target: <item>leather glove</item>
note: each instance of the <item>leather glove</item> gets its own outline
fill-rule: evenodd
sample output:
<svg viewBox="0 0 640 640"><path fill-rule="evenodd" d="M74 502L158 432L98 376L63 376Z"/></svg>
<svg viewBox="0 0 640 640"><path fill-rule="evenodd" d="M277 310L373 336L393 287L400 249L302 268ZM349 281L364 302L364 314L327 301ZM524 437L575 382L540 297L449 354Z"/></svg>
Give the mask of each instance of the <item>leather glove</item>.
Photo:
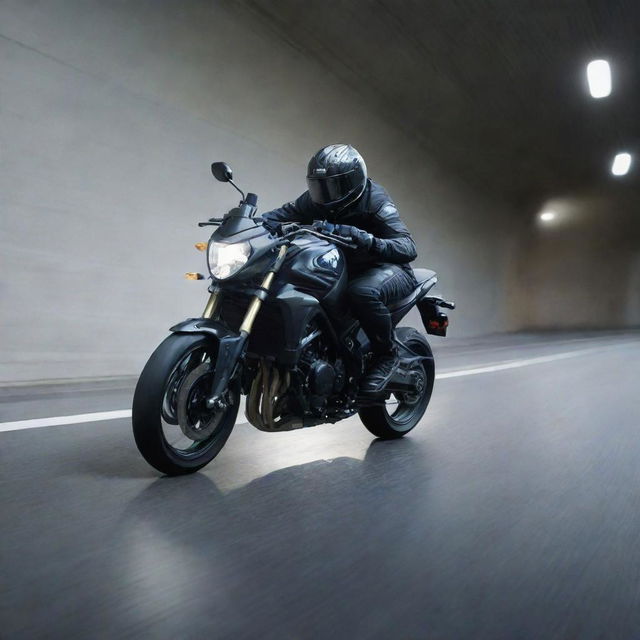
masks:
<svg viewBox="0 0 640 640"><path fill-rule="evenodd" d="M334 233L335 225L325 220L314 220L312 224L312 229L319 232L324 233Z"/></svg>
<svg viewBox="0 0 640 640"><path fill-rule="evenodd" d="M373 235L356 227L348 225L335 225L334 234L343 237L348 240L350 239L352 243L356 245L358 249L370 250L373 244Z"/></svg>
<svg viewBox="0 0 640 640"><path fill-rule="evenodd" d="M339 236L347 240L352 242L360 249L369 250L373 244L373 236L369 233L362 230L356 227L348 225L333 224L323 220L317 220L312 223L312 228L317 231L324 233L328 233Z"/></svg>

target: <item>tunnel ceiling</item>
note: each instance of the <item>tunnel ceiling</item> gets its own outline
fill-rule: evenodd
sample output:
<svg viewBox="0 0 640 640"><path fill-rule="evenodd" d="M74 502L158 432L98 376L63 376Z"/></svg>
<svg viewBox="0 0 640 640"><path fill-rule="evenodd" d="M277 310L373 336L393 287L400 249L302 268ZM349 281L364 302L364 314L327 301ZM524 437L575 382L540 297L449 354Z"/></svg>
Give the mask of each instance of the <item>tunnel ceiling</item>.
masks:
<svg viewBox="0 0 640 640"><path fill-rule="evenodd" d="M640 3L636 0L491 0L441 0L435 3L418 0L308 0L302 4L299 0L245 0L245 6L263 18L296 48L315 58L369 101L376 110L415 137L437 161L476 186L521 204L540 202L555 195L594 189L628 201L640 186ZM589 96L584 67L593 58L607 58L612 67L613 91L609 97L598 101ZM621 149L635 153L635 165L625 179L614 179L609 172L612 157Z"/></svg>

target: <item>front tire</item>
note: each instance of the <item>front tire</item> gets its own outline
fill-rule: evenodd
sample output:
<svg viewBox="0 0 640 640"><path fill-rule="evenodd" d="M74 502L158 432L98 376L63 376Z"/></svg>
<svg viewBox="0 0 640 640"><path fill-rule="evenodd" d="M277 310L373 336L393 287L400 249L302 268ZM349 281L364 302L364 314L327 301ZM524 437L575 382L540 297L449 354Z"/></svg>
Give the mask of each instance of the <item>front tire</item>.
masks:
<svg viewBox="0 0 640 640"><path fill-rule="evenodd" d="M158 346L143 369L137 384L133 400L132 419L134 438L139 451L148 463L162 473L169 475L181 475L195 472L210 462L220 451L226 442L234 426L239 408L240 392L239 379L231 382L227 395L229 402L226 410L203 411L203 403L209 387L207 383L216 362L217 344L209 338L200 334L172 334ZM202 437L197 436L198 429L202 429ZM189 406L179 406L187 402Z"/></svg>
<svg viewBox="0 0 640 640"><path fill-rule="evenodd" d="M424 371L425 381L424 388L415 396L403 395L396 398L396 405L387 404L365 407L359 409L359 415L365 427L375 436L382 439L392 439L401 438L414 428L425 413L430 400L434 382L435 374L433 355L429 344L424 335L415 329L407 327L400 327L396 332L398 339L405 344L415 353L430 358L423 361L421 365ZM389 410L391 406L395 407L394 411Z"/></svg>

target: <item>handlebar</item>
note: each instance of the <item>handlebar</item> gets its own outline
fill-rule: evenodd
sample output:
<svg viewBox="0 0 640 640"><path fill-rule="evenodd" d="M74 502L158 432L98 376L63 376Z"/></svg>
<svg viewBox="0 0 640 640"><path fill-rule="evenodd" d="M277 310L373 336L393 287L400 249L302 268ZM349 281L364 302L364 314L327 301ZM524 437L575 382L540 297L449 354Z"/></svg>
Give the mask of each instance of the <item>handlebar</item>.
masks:
<svg viewBox="0 0 640 640"><path fill-rule="evenodd" d="M286 240L304 232L329 241L336 245L346 249L358 249L357 245L349 241L349 239L329 233L320 232L310 227L304 226L299 226L294 223L289 223L297 228L285 233L279 238L282 240ZM218 226L223 222L224 218L211 218L207 221L198 223L198 227L213 226Z"/></svg>
<svg viewBox="0 0 640 640"><path fill-rule="evenodd" d="M301 233L308 233L322 239L325 239L343 248L353 249L357 249L357 245L349 241L343 237L328 233L323 233L307 227L301 227L286 233L281 237L282 241Z"/></svg>

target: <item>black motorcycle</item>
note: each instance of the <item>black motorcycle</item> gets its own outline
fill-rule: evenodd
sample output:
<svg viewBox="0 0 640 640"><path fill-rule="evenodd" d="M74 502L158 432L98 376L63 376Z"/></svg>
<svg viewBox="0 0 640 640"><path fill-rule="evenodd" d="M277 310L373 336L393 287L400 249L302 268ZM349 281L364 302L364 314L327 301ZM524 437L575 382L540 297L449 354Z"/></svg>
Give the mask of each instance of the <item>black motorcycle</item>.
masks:
<svg viewBox="0 0 640 640"><path fill-rule="evenodd" d="M358 393L370 356L368 339L349 311L345 297L347 281L346 263L342 250L355 248L346 238L295 224L284 225L279 235L270 234L257 214L257 195L243 193L233 182L229 165L219 162L212 165L214 178L231 184L243 195L239 205L220 219L212 218L198 226L217 226L208 243L197 243L196 248L207 251L210 276L209 299L201 317L189 319L170 328L171 334L157 347L141 373L134 395L132 417L135 440L142 455L155 469L170 475L195 472L211 461L222 449L235 424L242 394L246 396L246 417L251 424L262 431L279 432L338 421L358 413L367 430L379 438L400 438L416 426L428 406L434 382L434 359L426 337L414 328L402 327L395 330L401 361L379 391L365 395ZM395 326L416 304L429 334L445 336L449 320L441 308L453 309L455 305L429 293L438 280L434 271L414 269L417 285L413 293L390 307ZM201 273L189 273L188 279L205 279Z"/></svg>

